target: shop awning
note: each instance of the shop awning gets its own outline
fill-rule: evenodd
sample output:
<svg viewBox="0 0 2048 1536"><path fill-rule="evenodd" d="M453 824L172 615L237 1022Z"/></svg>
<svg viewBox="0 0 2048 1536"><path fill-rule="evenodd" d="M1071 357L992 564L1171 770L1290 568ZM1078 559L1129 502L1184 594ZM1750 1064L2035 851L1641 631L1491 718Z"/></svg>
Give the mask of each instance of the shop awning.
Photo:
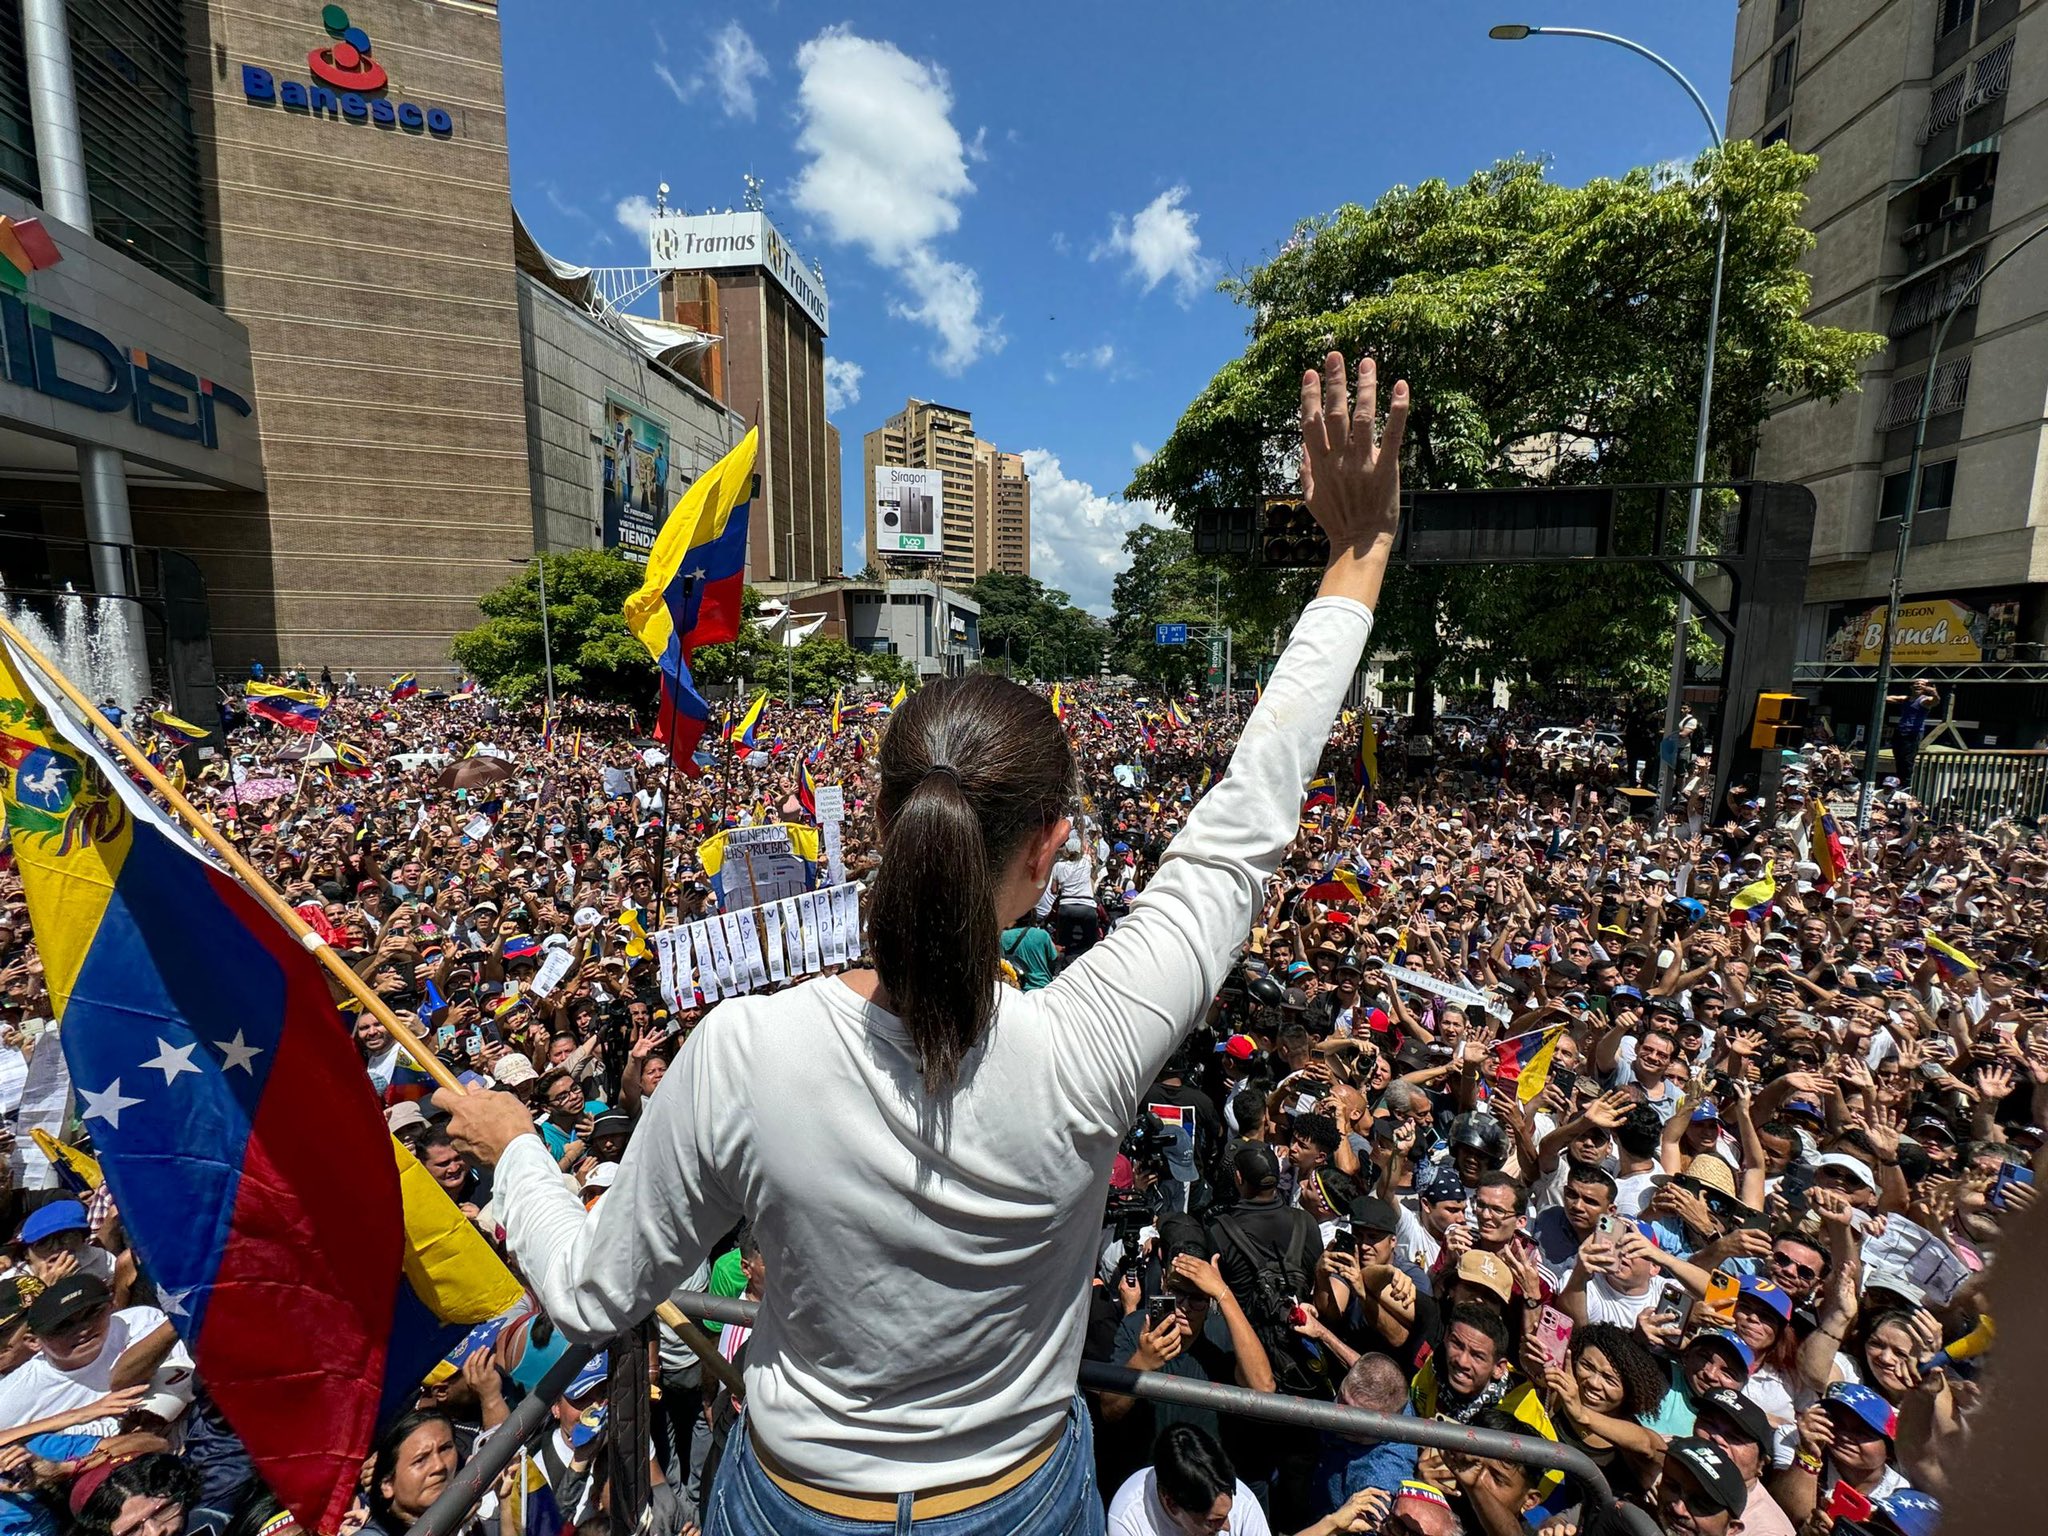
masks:
<svg viewBox="0 0 2048 1536"><path fill-rule="evenodd" d="M1957 167L1967 162L1998 153L2000 146L2000 135L1994 134L1966 147L1912 181L1901 186L1890 194L1892 200L1913 192L1934 179L1953 173Z"/></svg>

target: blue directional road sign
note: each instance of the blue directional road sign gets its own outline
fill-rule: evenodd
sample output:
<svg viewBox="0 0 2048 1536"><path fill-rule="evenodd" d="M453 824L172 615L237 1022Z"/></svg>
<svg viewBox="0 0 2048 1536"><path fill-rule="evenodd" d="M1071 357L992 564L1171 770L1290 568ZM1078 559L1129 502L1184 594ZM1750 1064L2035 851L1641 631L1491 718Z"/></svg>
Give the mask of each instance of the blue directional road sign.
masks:
<svg viewBox="0 0 2048 1536"><path fill-rule="evenodd" d="M1175 623L1155 623L1155 644L1179 646L1188 643L1188 626L1184 621Z"/></svg>

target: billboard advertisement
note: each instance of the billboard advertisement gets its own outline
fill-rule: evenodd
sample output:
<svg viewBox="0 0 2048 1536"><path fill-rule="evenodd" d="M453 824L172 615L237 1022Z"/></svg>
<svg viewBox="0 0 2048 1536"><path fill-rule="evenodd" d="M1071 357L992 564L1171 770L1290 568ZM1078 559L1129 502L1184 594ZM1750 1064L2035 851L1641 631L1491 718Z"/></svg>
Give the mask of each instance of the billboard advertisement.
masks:
<svg viewBox="0 0 2048 1536"><path fill-rule="evenodd" d="M942 513L944 475L942 470L876 466L873 493L877 552L882 555L905 557L940 557L943 553Z"/></svg>
<svg viewBox="0 0 2048 1536"><path fill-rule="evenodd" d="M816 323L821 332L829 333L829 307L822 275L804 262L762 212L746 211L699 215L659 214L650 225L650 265L667 270L704 271L759 267L766 269L793 301Z"/></svg>
<svg viewBox="0 0 2048 1536"><path fill-rule="evenodd" d="M1984 610L1947 598L1912 600L1901 605L1894 641L1894 662L1899 665L1974 663L2010 657L2017 638L2018 603L1991 603ZM1824 650L1825 661L1874 666L1881 658L1887 607L1880 605L1846 614Z"/></svg>
<svg viewBox="0 0 2048 1536"><path fill-rule="evenodd" d="M666 494L671 454L668 428L624 402L607 397L602 438L602 516L604 545L644 564L667 509Z"/></svg>

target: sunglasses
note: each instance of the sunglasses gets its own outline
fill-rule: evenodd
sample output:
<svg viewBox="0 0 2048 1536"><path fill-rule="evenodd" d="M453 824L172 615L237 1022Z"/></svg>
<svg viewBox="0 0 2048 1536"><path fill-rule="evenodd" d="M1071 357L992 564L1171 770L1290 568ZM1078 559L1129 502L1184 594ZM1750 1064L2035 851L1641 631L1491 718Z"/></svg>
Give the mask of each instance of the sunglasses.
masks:
<svg viewBox="0 0 2048 1536"><path fill-rule="evenodd" d="M1781 1253L1773 1252L1769 1258L1774 1269L1797 1277L1802 1280L1811 1281L1819 1279L1821 1272L1817 1267L1801 1263Z"/></svg>

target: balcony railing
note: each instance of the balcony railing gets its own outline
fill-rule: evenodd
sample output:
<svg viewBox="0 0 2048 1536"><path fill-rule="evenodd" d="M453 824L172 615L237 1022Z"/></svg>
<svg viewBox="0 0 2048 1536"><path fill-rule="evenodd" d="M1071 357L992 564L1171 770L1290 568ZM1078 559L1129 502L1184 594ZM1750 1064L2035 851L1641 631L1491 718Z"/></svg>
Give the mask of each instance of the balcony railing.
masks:
<svg viewBox="0 0 2048 1536"><path fill-rule="evenodd" d="M1930 419L1963 410L1967 402L1971 357L1967 355L1940 364L1936 372L1932 401L1929 412ZM1888 393L1878 426L1880 431L1888 431L1913 424L1917 419L1926 377L1924 373L1893 381Z"/></svg>
<svg viewBox="0 0 2048 1536"><path fill-rule="evenodd" d="M1657 1536L1655 1525L1645 1511L1618 1502L1602 1471L1581 1450L1536 1436L1472 1428L1451 1421L1382 1414L1341 1405L1084 1361L1077 1382L1085 1389L1196 1408L1370 1442L1398 1442L1555 1471L1579 1480L1585 1495L1584 1536ZM556 1400L595 1352L573 1346L543 1377L496 1432L457 1473L439 1499L410 1528L405 1536L453 1536L512 1461L554 1428L552 1412ZM679 1293L673 1300L693 1320L752 1325L758 1304L700 1293ZM614 1530L636 1527L635 1512L611 1509Z"/></svg>

